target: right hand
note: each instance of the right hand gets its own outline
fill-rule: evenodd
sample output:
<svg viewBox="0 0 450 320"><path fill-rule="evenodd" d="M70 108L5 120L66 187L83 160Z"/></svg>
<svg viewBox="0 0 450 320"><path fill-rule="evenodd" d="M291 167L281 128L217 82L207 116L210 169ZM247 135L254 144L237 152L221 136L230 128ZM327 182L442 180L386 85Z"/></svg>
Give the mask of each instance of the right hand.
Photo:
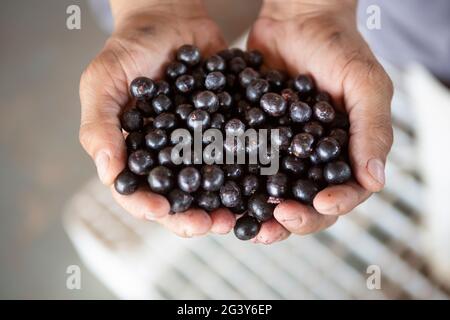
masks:
<svg viewBox="0 0 450 320"><path fill-rule="evenodd" d="M207 55L225 48L226 44L215 23L209 19L203 6L196 2L173 1L129 11L120 17L116 16L116 29L99 55L92 61L82 75L80 83L81 114L80 139L81 144L96 164L99 177L104 184L110 186L115 200L134 217L157 221L178 235L188 237L205 234L211 231L217 233L227 233L233 228L235 221L234 215L226 209L220 209L210 214L198 209L192 209L183 214L169 215L170 205L164 197L141 189L131 195L124 196L117 193L113 186L114 179L126 166L126 149L120 125L119 117L123 109L129 102L129 84L135 77L144 76L156 79L161 78L163 74L162 68L178 47L184 44L193 44L200 48L202 53Z"/></svg>

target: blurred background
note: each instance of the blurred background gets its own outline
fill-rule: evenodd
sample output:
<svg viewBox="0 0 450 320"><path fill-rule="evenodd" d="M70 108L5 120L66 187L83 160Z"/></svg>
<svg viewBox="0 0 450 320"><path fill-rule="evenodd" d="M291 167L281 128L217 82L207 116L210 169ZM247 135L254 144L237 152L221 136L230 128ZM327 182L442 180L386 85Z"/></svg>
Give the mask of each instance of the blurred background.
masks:
<svg viewBox="0 0 450 320"><path fill-rule="evenodd" d="M388 69L395 82L396 92L393 107L396 141L388 167L387 188L333 228L314 237L298 238L292 237L284 243L267 248L245 245L229 237L211 237L181 241L153 224L133 221L113 203L106 188L101 186L94 177L94 165L78 144L78 132L80 112L78 89L80 73L101 48L107 37L107 23L96 18L95 11L100 5L90 5L85 1L47 0L37 3L21 0L1 2L0 17L0 98L0 148L0 299L195 298L448 298L450 285L449 244L450 210L441 202L450 189L442 177L447 171L435 172L429 159L444 161L444 148L436 152L435 137L450 137L445 120L450 118L449 92L420 65L407 70ZM208 8L221 27L229 41L237 39L257 15L260 1L253 0L243 7L239 1L207 0ZM79 265L82 272L82 289L69 291L66 286L67 267L71 265ZM379 266L382 273L382 290L369 290L366 284L367 268L371 265ZM75 3L81 7L81 30L66 29L67 7ZM431 104L437 108L427 116L420 114L421 106ZM238 288L245 281L247 289Z"/></svg>

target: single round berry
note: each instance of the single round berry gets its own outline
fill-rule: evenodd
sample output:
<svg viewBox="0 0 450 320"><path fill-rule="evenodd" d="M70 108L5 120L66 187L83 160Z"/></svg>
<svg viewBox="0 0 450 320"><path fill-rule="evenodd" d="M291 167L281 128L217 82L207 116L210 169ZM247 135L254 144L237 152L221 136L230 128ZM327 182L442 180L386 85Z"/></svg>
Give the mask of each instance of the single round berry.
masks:
<svg viewBox="0 0 450 320"><path fill-rule="evenodd" d="M331 97L327 92L323 91L320 91L315 94L314 99L315 102L324 101L330 103L331 103Z"/></svg>
<svg viewBox="0 0 450 320"><path fill-rule="evenodd" d="M280 198L278 197L283 197L287 194L288 190L288 176L283 173L279 172L274 175L268 177L267 180L266 188L267 192L270 196Z"/></svg>
<svg viewBox="0 0 450 320"><path fill-rule="evenodd" d="M197 191L200 186L201 182L201 177L200 173L196 168L192 167L185 167L179 172L178 177L178 185L180 189L186 192L191 193Z"/></svg>
<svg viewBox="0 0 450 320"><path fill-rule="evenodd" d="M244 88L245 88L254 80L259 78L260 77L259 73L252 68L248 67L247 67L239 73L239 77L238 75L240 85Z"/></svg>
<svg viewBox="0 0 450 320"><path fill-rule="evenodd" d="M141 149L133 152L129 155L128 162L128 167L132 173L139 175L144 175L148 174L155 163L155 159L152 153L146 150Z"/></svg>
<svg viewBox="0 0 450 320"><path fill-rule="evenodd" d="M220 195L222 204L226 207L235 207L239 205L242 200L241 196L241 192L239 187L236 182L232 181L226 181L222 187L220 189Z"/></svg>
<svg viewBox="0 0 450 320"><path fill-rule="evenodd" d="M322 139L317 143L316 150L315 150L319 158L322 162L328 162L335 159L339 156L341 149L339 142L335 139L331 137L327 137Z"/></svg>
<svg viewBox="0 0 450 320"><path fill-rule="evenodd" d="M318 122L316 121L311 121L304 124L303 128L303 132L308 133L315 137L315 138L319 138L323 136L325 134L325 130L323 126Z"/></svg>
<svg viewBox="0 0 450 320"><path fill-rule="evenodd" d="M124 112L123 113L121 117L121 125L124 130L128 132L137 131L139 131L143 126L144 122L143 117L140 111L136 109L131 109Z"/></svg>
<svg viewBox="0 0 450 320"><path fill-rule="evenodd" d="M244 59L248 65L254 68L259 68L263 63L263 56L261 52L257 50L250 50L252 51L245 52L244 55Z"/></svg>
<svg viewBox="0 0 450 320"><path fill-rule="evenodd" d="M180 119L184 121L187 120L187 119L189 115L194 109L192 105L188 104L180 104L175 108L175 112L179 117Z"/></svg>
<svg viewBox="0 0 450 320"><path fill-rule="evenodd" d="M182 63L177 61L174 61L169 64L166 69L166 73L167 77L171 79L175 79L180 76L186 73L187 73L188 69L185 64Z"/></svg>
<svg viewBox="0 0 450 320"><path fill-rule="evenodd" d="M225 133L229 135L234 135L238 136L244 134L245 130L245 125L241 120L234 118L233 118L226 123L224 129L225 129Z"/></svg>
<svg viewBox="0 0 450 320"><path fill-rule="evenodd" d="M192 91L195 87L195 81L194 77L190 75L185 74L178 77L175 82L175 85L178 90L183 93L188 93Z"/></svg>
<svg viewBox="0 0 450 320"><path fill-rule="evenodd" d="M187 119L187 125L190 129L195 130L205 130L209 128L211 122L210 115L207 111L200 109L196 109L190 113Z"/></svg>
<svg viewBox="0 0 450 320"><path fill-rule="evenodd" d="M131 96L137 99L151 99L155 93L156 91L155 83L150 79L146 77L138 77L133 80L130 85L130 92Z"/></svg>
<svg viewBox="0 0 450 320"><path fill-rule="evenodd" d="M295 135L292 140L290 147L290 151L296 156L300 158L306 158L310 156L312 154L313 150L314 138L311 134L307 133L302 133Z"/></svg>
<svg viewBox="0 0 450 320"><path fill-rule="evenodd" d="M126 168L116 177L114 184L115 190L120 194L124 195L128 195L134 193L137 189L139 185L139 177Z"/></svg>
<svg viewBox="0 0 450 320"><path fill-rule="evenodd" d="M284 157L283 157L281 161L281 167L283 171L284 172L289 175L291 175L297 177L302 175L306 173L307 167L307 165L305 161L292 155L288 155Z"/></svg>
<svg viewBox="0 0 450 320"><path fill-rule="evenodd" d="M315 103L313 107L313 113L315 118L319 121L323 123L330 123L334 120L335 116L335 111L333 107L328 102L322 101L318 101L320 102Z"/></svg>
<svg viewBox="0 0 450 320"><path fill-rule="evenodd" d="M296 101L291 103L289 110L290 118L291 118L293 122L300 123L304 123L310 120L310 119L312 115L312 110L308 104L300 101Z"/></svg>
<svg viewBox="0 0 450 320"><path fill-rule="evenodd" d="M246 111L245 116L247 123L250 127L258 127L264 124L266 120L266 116L262 109L258 107L253 107Z"/></svg>
<svg viewBox="0 0 450 320"><path fill-rule="evenodd" d="M206 59L205 63L205 67L209 72L218 71L224 71L226 67L225 59L219 55L213 55Z"/></svg>
<svg viewBox="0 0 450 320"><path fill-rule="evenodd" d="M155 117L153 124L154 128L159 129L173 129L177 126L177 121L176 117L174 113L164 112Z"/></svg>
<svg viewBox="0 0 450 320"><path fill-rule="evenodd" d="M249 174L245 176L244 177L241 182L242 186L242 194L245 196L250 196L254 194L259 188L259 180L257 176L253 174Z"/></svg>
<svg viewBox="0 0 450 320"><path fill-rule="evenodd" d="M151 105L149 101L149 100L144 99L146 100L137 100L136 103L136 108L140 111L143 116L148 117L152 116L154 113L153 107Z"/></svg>
<svg viewBox="0 0 450 320"><path fill-rule="evenodd" d="M228 92L224 91L219 93L218 92L217 97L219 102L219 106L222 112L226 112L231 110L230 109L232 105L233 100L231 96Z"/></svg>
<svg viewBox="0 0 450 320"><path fill-rule="evenodd" d="M146 134L145 139L145 143L148 148L154 150L159 150L166 146L169 143L167 135L165 131L161 129L154 129Z"/></svg>
<svg viewBox="0 0 450 320"><path fill-rule="evenodd" d="M294 82L294 86L297 91L302 95L307 95L313 92L315 88L314 83L312 79L309 75L299 75L295 78Z"/></svg>
<svg viewBox="0 0 450 320"><path fill-rule="evenodd" d="M216 71L209 73L206 77L204 83L205 87L207 90L216 91L220 91L224 89L226 84L226 78L222 72L218 71Z"/></svg>
<svg viewBox="0 0 450 320"><path fill-rule="evenodd" d="M309 180L313 181L316 185L320 186L324 186L325 185L325 181L323 173L323 168L320 166L316 165L309 168L307 176Z"/></svg>
<svg viewBox="0 0 450 320"><path fill-rule="evenodd" d="M243 214L247 212L247 204L245 200L242 200L237 206L228 208L231 212L237 215Z"/></svg>
<svg viewBox="0 0 450 320"><path fill-rule="evenodd" d="M152 106L154 110L157 114L167 111L171 108L172 104L172 102L169 97L163 94L160 94L152 100Z"/></svg>
<svg viewBox="0 0 450 320"><path fill-rule="evenodd" d="M144 143L144 136L142 133L138 132L132 132L126 137L125 141L127 148L130 151L135 151L143 147Z"/></svg>
<svg viewBox="0 0 450 320"><path fill-rule="evenodd" d="M275 145L278 146L279 150L285 151L289 149L293 135L292 129L289 127L277 127L279 128L274 128L279 131L278 132L278 136L276 139L276 135L272 134L271 138L271 142Z"/></svg>
<svg viewBox="0 0 450 320"><path fill-rule="evenodd" d="M199 63L201 59L201 57L200 50L196 47L192 45L182 45L177 51L177 55L176 53L177 60L186 64L186 65L193 66Z"/></svg>
<svg viewBox="0 0 450 320"><path fill-rule="evenodd" d="M294 102L299 101L299 98L296 92L293 90L289 88L286 88L281 91L281 95L283 98L288 104L289 105L293 103Z"/></svg>
<svg viewBox="0 0 450 320"><path fill-rule="evenodd" d="M214 211L215 210L219 208L221 204L219 195L215 192L207 191L201 191L196 197L196 201L198 206L208 212Z"/></svg>
<svg viewBox="0 0 450 320"><path fill-rule="evenodd" d="M251 196L248 202L248 210L249 214L257 219L262 222L271 219L273 216L273 212L275 208L274 204L268 202L269 199L267 195L263 194L256 194Z"/></svg>
<svg viewBox="0 0 450 320"><path fill-rule="evenodd" d="M224 166L225 173L228 180L237 180L241 178L243 176L244 172L244 166L239 164L228 164Z"/></svg>
<svg viewBox="0 0 450 320"><path fill-rule="evenodd" d="M214 92L210 91L201 91L194 96L193 101L195 108L209 111L211 113L215 112L218 110L219 106L219 100L217 96Z"/></svg>
<svg viewBox="0 0 450 320"><path fill-rule="evenodd" d="M207 191L219 191L222 186L224 183L225 179L225 175L221 168L219 166L215 165L204 165L201 171L202 179L202 188Z"/></svg>
<svg viewBox="0 0 450 320"><path fill-rule="evenodd" d="M228 62L228 70L235 74L239 74L242 71L247 67L245 60L241 57L238 56L233 58Z"/></svg>
<svg viewBox="0 0 450 320"><path fill-rule="evenodd" d="M234 228L234 233L237 238L241 240L249 240L257 236L258 233L261 227L261 224L253 217L246 215L237 220L235 225Z"/></svg>
<svg viewBox="0 0 450 320"><path fill-rule="evenodd" d="M213 113L211 116L211 120L210 127L212 128L221 130L223 127L226 121L224 115L221 113Z"/></svg>
<svg viewBox="0 0 450 320"><path fill-rule="evenodd" d="M161 194L165 194L174 188L174 176L171 170L166 167L162 166L157 166L150 171L149 175L147 180L151 190L156 193Z"/></svg>
<svg viewBox="0 0 450 320"><path fill-rule="evenodd" d="M169 146L160 150L158 154L158 161L159 165L169 167L174 167L174 163L172 162L172 158L171 154L172 150L173 147Z"/></svg>
<svg viewBox="0 0 450 320"><path fill-rule="evenodd" d="M183 191L178 189L173 189L168 195L168 199L171 206L171 212L175 213L184 212L188 210L191 206L192 203L194 199L192 195Z"/></svg>
<svg viewBox="0 0 450 320"><path fill-rule="evenodd" d="M285 79L285 78L284 74L277 70L271 69L265 74L265 78L269 83L270 86L272 90L278 90L283 86Z"/></svg>
<svg viewBox="0 0 450 320"><path fill-rule="evenodd" d="M287 108L287 104L283 97L275 93L266 93L261 97L260 104L262 109L267 113L272 116L277 117L281 116L285 113Z"/></svg>
<svg viewBox="0 0 450 320"><path fill-rule="evenodd" d="M314 198L319 191L319 189L314 182L308 180L302 179L295 181L292 187L292 193L295 199L305 204L312 204Z"/></svg>
<svg viewBox="0 0 450 320"><path fill-rule="evenodd" d="M267 80L263 79L257 79L253 80L247 85L246 90L246 96L249 101L253 102L257 102L261 97L261 96L269 91L269 83Z"/></svg>
<svg viewBox="0 0 450 320"><path fill-rule="evenodd" d="M331 130L329 136L335 139L340 143L338 144L342 147L344 147L347 145L348 141L348 134L345 130L338 128L336 128Z"/></svg>
<svg viewBox="0 0 450 320"><path fill-rule="evenodd" d="M162 94L167 95L171 94L170 93L170 86L168 82L164 80L157 80L156 82L155 80L156 89L155 96Z"/></svg>
<svg viewBox="0 0 450 320"><path fill-rule="evenodd" d="M325 165L323 174L326 181L331 184L341 184L347 181L351 178L351 169L349 165L345 162L343 161L334 161L336 162L332 162Z"/></svg>

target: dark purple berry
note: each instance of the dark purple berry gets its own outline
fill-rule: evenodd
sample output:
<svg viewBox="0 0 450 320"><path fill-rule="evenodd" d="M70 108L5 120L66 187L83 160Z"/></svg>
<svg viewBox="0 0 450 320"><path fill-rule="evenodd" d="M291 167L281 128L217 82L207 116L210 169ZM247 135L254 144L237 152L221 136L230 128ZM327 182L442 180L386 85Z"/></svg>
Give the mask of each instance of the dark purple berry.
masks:
<svg viewBox="0 0 450 320"><path fill-rule="evenodd" d="M224 184L220 189L220 195L222 204L226 207L235 207L239 205L242 200L241 196L241 192L239 186L233 181L228 181L224 183Z"/></svg>
<svg viewBox="0 0 450 320"><path fill-rule="evenodd" d="M224 89L226 84L226 78L222 72L218 71L214 71L214 72L209 73L206 77L204 81L205 88L208 90L215 91L220 91Z"/></svg>
<svg viewBox="0 0 450 320"><path fill-rule="evenodd" d="M265 74L265 78L269 83L270 86L272 90L278 90L283 86L285 79L285 77L283 73L277 70L271 69Z"/></svg>
<svg viewBox="0 0 450 320"><path fill-rule="evenodd" d="M233 118L226 123L224 129L225 129L225 133L230 135L234 135L238 136L244 134L245 130L245 125L241 120L234 118Z"/></svg>
<svg viewBox="0 0 450 320"><path fill-rule="evenodd" d="M294 86L297 91L302 95L304 96L309 94L313 92L315 88L314 83L312 79L309 75L300 75L295 78L294 82Z"/></svg>
<svg viewBox="0 0 450 320"><path fill-rule="evenodd" d="M283 157L281 161L281 167L283 171L284 172L290 176L298 177L306 173L307 167L307 165L305 161L292 155L288 155L284 157Z"/></svg>
<svg viewBox="0 0 450 320"><path fill-rule="evenodd" d="M234 233L237 238L241 240L249 240L257 236L261 226L259 222L253 217L246 215L237 220L235 225L234 228Z"/></svg>
<svg viewBox="0 0 450 320"><path fill-rule="evenodd" d="M130 151L135 151L143 147L144 143L144 136L142 133L138 132L132 132L126 137L125 141L127 148Z"/></svg>
<svg viewBox="0 0 450 320"><path fill-rule="evenodd" d="M243 176L244 172L244 166L239 164L228 164L224 166L225 173L228 180L237 180L241 178Z"/></svg>
<svg viewBox="0 0 450 320"><path fill-rule="evenodd" d="M121 125L124 130L128 132L138 131L143 128L144 121L143 117L140 111L136 109L131 109L124 112L123 113L121 117Z"/></svg>
<svg viewBox="0 0 450 320"><path fill-rule="evenodd" d="M170 87L169 83L163 80L159 80L155 82L156 88L155 96L162 94L167 95L171 94L170 93Z"/></svg>
<svg viewBox="0 0 450 320"><path fill-rule="evenodd" d="M319 158L322 162L327 162L331 160L335 159L339 156L341 149L339 142L335 139L331 137L327 137L322 139L317 143L317 144L315 152L316 152Z"/></svg>
<svg viewBox="0 0 450 320"><path fill-rule="evenodd" d="M246 88L246 96L249 101L253 102L257 102L261 97L261 96L269 91L269 84L267 80L263 79L255 79L250 82Z"/></svg>
<svg viewBox="0 0 450 320"><path fill-rule="evenodd" d="M138 77L133 80L130 85L130 92L131 96L137 99L151 99L155 93L156 89L155 84L152 80L146 77Z"/></svg>
<svg viewBox="0 0 450 320"><path fill-rule="evenodd" d="M252 51L245 52L244 55L244 59L248 65L254 68L259 68L263 63L263 56L261 52L257 50L250 50Z"/></svg>
<svg viewBox="0 0 450 320"><path fill-rule="evenodd" d="M192 45L183 45L178 49L176 54L177 60L184 63L189 66L193 66L199 63L201 59L201 57L200 50L196 47Z"/></svg>
<svg viewBox="0 0 450 320"><path fill-rule="evenodd" d="M258 107L255 107L251 108L245 112L245 116L247 123L250 127L258 127L264 124L266 120L266 116L262 109Z"/></svg>
<svg viewBox="0 0 450 320"><path fill-rule="evenodd" d="M207 191L219 191L222 186L224 183L225 179L225 175L221 168L219 166L215 165L204 165L201 171L202 179L202 188Z"/></svg>
<svg viewBox="0 0 450 320"><path fill-rule="evenodd" d="M115 190L119 193L123 195L128 195L134 193L137 189L139 185L139 177L126 168L116 177L114 184Z"/></svg>
<svg viewBox="0 0 450 320"><path fill-rule="evenodd" d="M177 126L177 121L176 117L174 113L163 112L156 117L154 119L153 124L154 128L159 129L173 129Z"/></svg>
<svg viewBox="0 0 450 320"><path fill-rule="evenodd" d="M304 132L312 135L316 138L320 138L321 137L325 134L325 130L324 128L319 122L315 121L311 121L304 124L303 129Z"/></svg>
<svg viewBox="0 0 450 320"><path fill-rule="evenodd" d="M326 181L331 184L341 184L347 181L351 178L351 169L349 165L345 162L343 161L334 161L336 162L332 162L325 165L323 174Z"/></svg>
<svg viewBox="0 0 450 320"><path fill-rule="evenodd" d="M300 158L306 158L310 156L312 154L313 150L314 138L311 134L307 133L301 133L294 136L291 143L290 150L294 155Z"/></svg>
<svg viewBox="0 0 450 320"><path fill-rule="evenodd" d="M342 147L344 147L347 145L348 141L348 134L345 130L338 128L334 129L333 128L330 132L329 137L331 137L335 139L340 143L338 144Z"/></svg>
<svg viewBox="0 0 450 320"><path fill-rule="evenodd" d="M294 101L290 106L289 110L290 118L291 118L293 122L300 123L304 123L310 120L310 119L312 115L312 110L309 105L303 102L299 101Z"/></svg>
<svg viewBox="0 0 450 320"><path fill-rule="evenodd" d="M201 191L196 197L196 201L198 206L208 212L214 211L215 210L219 208L221 204L219 195L215 192L207 191Z"/></svg>
<svg viewBox="0 0 450 320"><path fill-rule="evenodd" d="M178 189L174 189L169 193L168 198L169 202L171 206L171 211L175 213L184 212L188 210L191 206L192 203L194 199L192 195L183 191Z"/></svg>
<svg viewBox="0 0 450 320"><path fill-rule="evenodd" d="M146 134L145 139L145 143L147 147L148 148L154 150L159 150L166 146L169 143L167 135L165 131L161 129L154 129Z"/></svg>
<svg viewBox="0 0 450 320"><path fill-rule="evenodd" d="M213 113L217 111L219 107L219 100L217 96L214 92L210 91L201 91L194 96L193 101L195 108L210 111L208 112Z"/></svg>
<svg viewBox="0 0 450 320"><path fill-rule="evenodd" d="M199 129L205 130L209 128L211 122L210 115L207 111L200 109L196 109L190 113L187 119L187 125L190 129L195 130L201 130Z"/></svg>
<svg viewBox="0 0 450 320"><path fill-rule="evenodd" d="M267 180L266 188L267 192L270 196L280 198L278 197L283 197L287 194L288 190L288 176L283 173L279 172L276 174L268 177Z"/></svg>
<svg viewBox="0 0 450 320"><path fill-rule="evenodd" d="M141 149L133 152L129 155L128 160L128 169L135 174L140 175L144 175L148 174L155 163L155 159L152 153L146 150Z"/></svg>
<svg viewBox="0 0 450 320"><path fill-rule="evenodd" d="M269 220L273 217L273 212L275 208L274 204L268 202L269 199L267 195L261 194L252 195L248 201L248 210L249 214L257 219L262 222Z"/></svg>
<svg viewBox="0 0 450 320"><path fill-rule="evenodd" d="M177 61L173 61L168 65L166 69L166 73L167 77L171 79L175 79L180 76L186 73L188 70L185 64L182 63Z"/></svg>
<svg viewBox="0 0 450 320"><path fill-rule="evenodd" d="M191 92L195 87L195 80L193 76L186 74L180 76L176 79L175 84L176 88L181 92L185 94Z"/></svg>
<svg viewBox="0 0 450 320"><path fill-rule="evenodd" d="M149 175L147 180L151 190L156 193L161 194L165 194L174 188L174 176L171 170L163 166L157 166L150 171Z"/></svg>
<svg viewBox="0 0 450 320"><path fill-rule="evenodd" d="M244 88L245 88L254 80L259 78L260 77L259 73L252 68L248 67L247 67L239 73L239 77L238 75L240 85Z"/></svg>
<svg viewBox="0 0 450 320"><path fill-rule="evenodd" d="M201 184L201 177L200 173L196 168L192 167L185 167L179 172L178 177L178 185L180 189L186 192L191 193L197 191Z"/></svg>
<svg viewBox="0 0 450 320"><path fill-rule="evenodd" d="M218 71L224 71L226 67L225 59L219 55L211 55L205 62L205 67L209 72Z"/></svg>
<svg viewBox="0 0 450 320"><path fill-rule="evenodd" d="M169 97L163 94L160 94L152 100L152 104L154 111L158 114L167 111L171 108L172 104L172 102Z"/></svg>
<svg viewBox="0 0 450 320"><path fill-rule="evenodd" d="M187 120L187 119L189 115L194 109L192 105L188 104L180 104L175 108L175 112L179 117L180 119L184 121Z"/></svg>
<svg viewBox="0 0 450 320"><path fill-rule="evenodd" d="M228 63L228 68L232 73L237 74L238 74L245 69L247 65L246 64L245 60L241 57L233 57Z"/></svg>
<svg viewBox="0 0 450 320"><path fill-rule="evenodd" d="M260 101L261 108L267 113L272 116L277 117L281 116L285 113L287 108L287 104L283 97L275 93L267 93L262 96L262 97Z"/></svg>
<svg viewBox="0 0 450 320"><path fill-rule="evenodd" d="M323 123L330 123L334 120L335 116L335 111L333 107L327 102L323 101L318 101L320 102L315 103L313 107L313 113L315 118L319 121Z"/></svg>
<svg viewBox="0 0 450 320"><path fill-rule="evenodd" d="M211 115L211 122L210 127L213 128L221 130L223 127L226 121L224 115L221 113L215 113Z"/></svg>
<svg viewBox="0 0 450 320"><path fill-rule="evenodd" d="M159 165L169 167L174 167L174 163L172 161L172 157L171 155L172 149L171 145L160 150L158 154L158 161Z"/></svg>
<svg viewBox="0 0 450 320"><path fill-rule="evenodd" d="M253 174L249 174L245 176L244 177L241 182L242 186L242 194L245 196L250 196L254 194L259 188L259 179L257 175Z"/></svg>
<svg viewBox="0 0 450 320"><path fill-rule="evenodd" d="M143 116L148 117L152 116L154 113L153 107L151 105L149 101L150 100L137 100L136 103L136 108L140 111Z"/></svg>
<svg viewBox="0 0 450 320"><path fill-rule="evenodd" d="M315 183L311 181L302 179L298 180L293 184L292 189L292 193L295 199L305 204L312 204L314 198L319 191L319 189Z"/></svg>

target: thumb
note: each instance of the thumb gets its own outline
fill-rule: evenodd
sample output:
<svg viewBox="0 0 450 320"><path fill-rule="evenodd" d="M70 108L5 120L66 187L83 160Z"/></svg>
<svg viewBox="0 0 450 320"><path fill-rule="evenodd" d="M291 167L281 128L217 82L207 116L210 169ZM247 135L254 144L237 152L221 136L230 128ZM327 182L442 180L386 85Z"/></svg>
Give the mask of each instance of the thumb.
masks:
<svg viewBox="0 0 450 320"><path fill-rule="evenodd" d="M393 91L392 85L391 81L383 69L376 61L369 63L366 60L362 65L356 64L357 68L351 68L349 76L343 84L345 101L349 113L350 123L350 131L349 152L355 176L359 183L367 190L374 192L378 192L384 187L385 181L385 164L387 155L391 147L393 140L390 107Z"/></svg>
<svg viewBox="0 0 450 320"><path fill-rule="evenodd" d="M121 131L119 116L121 109L121 105L125 105L128 99L126 81L124 85L125 89L121 92L117 92L119 87L119 83L108 86L108 78L96 67L95 62L83 73L80 83L81 117L81 122L79 136L80 142L86 151L94 161L96 165L99 178L105 185L111 185L116 177L124 168L126 160L126 149L123 135ZM114 96L108 93L109 90L114 90Z"/></svg>

